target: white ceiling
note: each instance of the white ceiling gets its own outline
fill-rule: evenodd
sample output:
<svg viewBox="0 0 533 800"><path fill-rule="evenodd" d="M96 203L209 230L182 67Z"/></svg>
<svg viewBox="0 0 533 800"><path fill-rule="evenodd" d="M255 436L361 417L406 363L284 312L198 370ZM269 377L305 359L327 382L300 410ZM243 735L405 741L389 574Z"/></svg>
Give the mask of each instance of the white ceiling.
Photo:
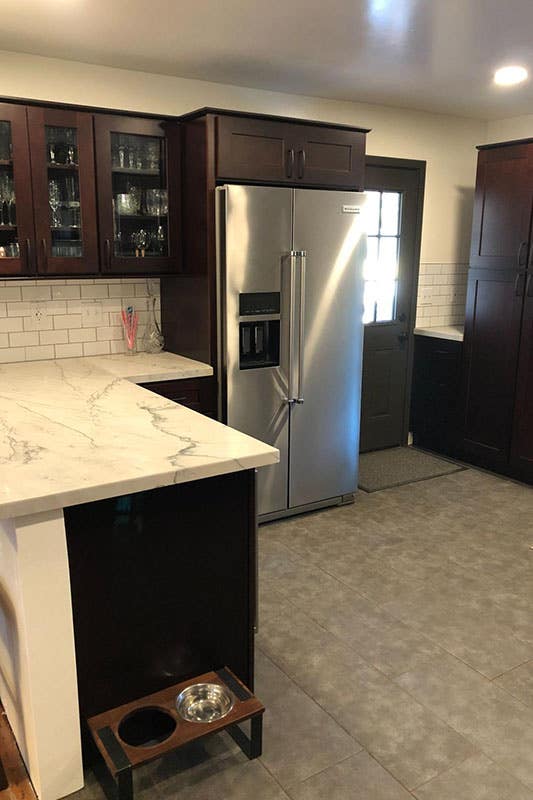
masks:
<svg viewBox="0 0 533 800"><path fill-rule="evenodd" d="M533 0L332 0L269 0L259 3L248 0L38 0L17 0L3 4L0 49L44 55L92 63L279 91L453 113L490 119L533 113ZM493 69L508 63L519 63L529 68L532 78L524 85L507 90L492 85Z"/></svg>

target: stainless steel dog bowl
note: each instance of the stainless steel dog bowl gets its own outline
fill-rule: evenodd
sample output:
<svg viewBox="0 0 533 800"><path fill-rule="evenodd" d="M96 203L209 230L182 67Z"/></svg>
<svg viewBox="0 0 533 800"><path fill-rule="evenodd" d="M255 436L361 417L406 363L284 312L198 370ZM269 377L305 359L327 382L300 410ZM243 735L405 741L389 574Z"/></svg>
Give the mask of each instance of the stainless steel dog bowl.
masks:
<svg viewBox="0 0 533 800"><path fill-rule="evenodd" d="M200 683L188 686L178 696L176 700L176 708L181 717L187 721L202 723L209 723L224 717L230 712L234 704L234 696L221 685L209 683Z"/></svg>

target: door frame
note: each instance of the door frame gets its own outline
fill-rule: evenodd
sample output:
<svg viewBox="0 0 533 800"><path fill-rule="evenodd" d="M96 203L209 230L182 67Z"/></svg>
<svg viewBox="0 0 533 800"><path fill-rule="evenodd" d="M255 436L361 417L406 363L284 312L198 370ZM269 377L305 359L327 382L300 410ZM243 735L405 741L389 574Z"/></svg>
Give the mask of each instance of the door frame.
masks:
<svg viewBox="0 0 533 800"><path fill-rule="evenodd" d="M401 441L403 445L408 445L412 383L414 347L414 329L416 325L416 314L420 260L426 169L427 161L377 156L367 154L365 160L365 166L401 169L414 172L417 176L416 225L414 248L414 255L413 276L409 307L406 377L406 386L403 416Z"/></svg>

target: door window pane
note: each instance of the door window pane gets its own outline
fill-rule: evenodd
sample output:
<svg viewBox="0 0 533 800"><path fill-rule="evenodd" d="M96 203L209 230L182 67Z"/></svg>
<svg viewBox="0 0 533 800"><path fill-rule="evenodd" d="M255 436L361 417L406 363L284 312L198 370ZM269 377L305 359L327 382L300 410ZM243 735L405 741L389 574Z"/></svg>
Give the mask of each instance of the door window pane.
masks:
<svg viewBox="0 0 533 800"><path fill-rule="evenodd" d="M367 255L364 266L364 324L393 321L396 316L396 302L397 298L400 236L401 193L372 191L367 193L366 215L368 236L367 243Z"/></svg>
<svg viewBox="0 0 533 800"><path fill-rule="evenodd" d="M12 154L12 135L10 122L1 120L0 125L0 258L16 258L20 257L16 212L16 199L14 187L14 180Z"/></svg>
<svg viewBox="0 0 533 800"><path fill-rule="evenodd" d="M168 196L165 169L165 142L163 138L129 134L111 133L113 209L114 227L114 254L119 257L164 257L168 255Z"/></svg>
<svg viewBox="0 0 533 800"><path fill-rule="evenodd" d="M83 254L82 233L82 214L80 199L77 130L75 128L65 127L45 126L45 135L48 176L48 188L50 216L51 249L53 257L74 258L81 258Z"/></svg>

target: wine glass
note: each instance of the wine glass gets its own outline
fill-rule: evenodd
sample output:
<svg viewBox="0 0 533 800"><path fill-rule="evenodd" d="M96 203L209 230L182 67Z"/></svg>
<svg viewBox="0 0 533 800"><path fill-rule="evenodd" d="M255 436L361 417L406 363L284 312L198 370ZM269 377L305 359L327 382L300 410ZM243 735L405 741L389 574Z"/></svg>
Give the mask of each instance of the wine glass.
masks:
<svg viewBox="0 0 533 800"><path fill-rule="evenodd" d="M62 222L59 213L59 209L61 205L61 198L59 185L56 180L49 180L49 204L52 211L52 228L61 227Z"/></svg>

